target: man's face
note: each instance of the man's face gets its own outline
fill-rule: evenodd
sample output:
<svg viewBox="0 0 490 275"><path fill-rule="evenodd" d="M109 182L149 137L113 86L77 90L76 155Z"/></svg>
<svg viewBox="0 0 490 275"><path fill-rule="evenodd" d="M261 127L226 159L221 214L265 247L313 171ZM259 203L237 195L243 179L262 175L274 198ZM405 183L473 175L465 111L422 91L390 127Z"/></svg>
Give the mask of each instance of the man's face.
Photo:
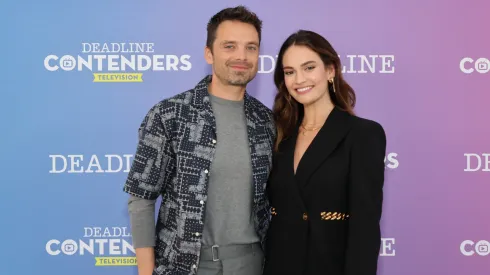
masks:
<svg viewBox="0 0 490 275"><path fill-rule="evenodd" d="M236 21L223 21L216 30L216 38L212 46L212 50L206 47L205 54L206 60L208 64L212 64L214 75L223 83L227 85L240 86L246 86L255 76L258 70L259 44L259 40L258 33L253 25Z"/></svg>

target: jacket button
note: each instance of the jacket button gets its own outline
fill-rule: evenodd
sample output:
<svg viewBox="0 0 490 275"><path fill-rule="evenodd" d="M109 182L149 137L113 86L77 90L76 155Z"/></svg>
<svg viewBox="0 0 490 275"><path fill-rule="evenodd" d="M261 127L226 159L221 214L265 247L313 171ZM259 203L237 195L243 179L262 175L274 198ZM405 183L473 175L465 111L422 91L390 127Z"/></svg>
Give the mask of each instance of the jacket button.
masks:
<svg viewBox="0 0 490 275"><path fill-rule="evenodd" d="M303 213L303 220L307 220L308 218L308 217L307 213Z"/></svg>

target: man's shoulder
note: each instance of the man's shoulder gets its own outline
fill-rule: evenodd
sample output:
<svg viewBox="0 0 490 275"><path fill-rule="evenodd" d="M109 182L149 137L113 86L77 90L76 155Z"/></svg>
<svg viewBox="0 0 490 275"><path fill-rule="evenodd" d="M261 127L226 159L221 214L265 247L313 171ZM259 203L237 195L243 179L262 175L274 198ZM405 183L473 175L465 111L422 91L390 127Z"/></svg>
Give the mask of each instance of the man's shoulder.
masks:
<svg viewBox="0 0 490 275"><path fill-rule="evenodd" d="M256 98L252 96L249 95L248 97L251 105L255 113L256 112L261 118L262 119L268 121L272 121L273 119L273 115L272 110L263 103Z"/></svg>
<svg viewBox="0 0 490 275"><path fill-rule="evenodd" d="M201 106L204 102L205 95L207 94L207 86L210 81L211 77L210 75L207 75L199 81L195 86L185 91L164 99L160 101L153 107L162 111L169 111L173 110L174 112L181 107L187 106L190 107L197 107Z"/></svg>
<svg viewBox="0 0 490 275"><path fill-rule="evenodd" d="M151 107L150 112L155 112L164 117L168 117L169 114L175 113L178 108L185 105L191 105L194 103L195 93L195 89L189 89L189 90L182 92L166 98L159 101Z"/></svg>

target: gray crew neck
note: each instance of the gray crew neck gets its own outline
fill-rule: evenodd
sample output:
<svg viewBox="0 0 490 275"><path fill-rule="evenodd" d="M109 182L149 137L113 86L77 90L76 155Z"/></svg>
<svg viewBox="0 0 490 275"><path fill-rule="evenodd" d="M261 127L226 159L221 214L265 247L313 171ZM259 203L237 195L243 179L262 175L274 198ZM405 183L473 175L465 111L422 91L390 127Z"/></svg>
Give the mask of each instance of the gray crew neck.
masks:
<svg viewBox="0 0 490 275"><path fill-rule="evenodd" d="M244 104L244 100L242 99L237 101L235 100L230 100L215 96L216 95L209 94L211 102L214 103L218 103L216 104L231 106L238 107L242 107Z"/></svg>

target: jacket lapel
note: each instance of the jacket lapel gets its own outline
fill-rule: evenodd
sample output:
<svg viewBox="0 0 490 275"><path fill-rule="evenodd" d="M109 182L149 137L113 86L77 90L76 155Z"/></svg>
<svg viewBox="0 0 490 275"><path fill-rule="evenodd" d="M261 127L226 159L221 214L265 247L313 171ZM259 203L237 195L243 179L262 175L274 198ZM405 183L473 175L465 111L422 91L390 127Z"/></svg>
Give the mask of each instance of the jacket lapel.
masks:
<svg viewBox="0 0 490 275"><path fill-rule="evenodd" d="M297 127L291 136L291 137L284 141L284 150L285 154L284 157L287 164L285 173L287 173L286 177L293 179L291 180L284 181L291 184L290 188L294 191L292 193L294 198L294 202L304 211L306 212L306 207L304 202L302 198L302 192L297 183L295 174L294 173L294 155L296 144L298 131Z"/></svg>
<svg viewBox="0 0 490 275"><path fill-rule="evenodd" d="M195 92L193 105L198 108L199 116L198 120L200 124L207 124L213 128L213 133L216 134L216 123L215 119L210 100L208 89L208 85L211 80L211 76L205 76L194 88Z"/></svg>
<svg viewBox="0 0 490 275"><path fill-rule="evenodd" d="M303 155L303 156L298 165L295 176L298 182L303 186L307 185L311 176L331 154L347 134L351 128L351 120L350 114L335 107L330 114L323 126L319 131ZM294 160L294 151L293 153L293 162Z"/></svg>
<svg viewBox="0 0 490 275"><path fill-rule="evenodd" d="M246 120L248 140L249 148L251 159L252 170L254 175L259 174L258 169L262 168L256 165L257 161L256 162L257 155L255 146L257 142L255 132L256 134L256 128L258 123L260 122L254 113L254 107L247 92L246 92L244 96L244 109ZM253 201L254 199L254 205L257 205L257 202L264 192L262 185L258 181L257 177L253 176L254 192Z"/></svg>

